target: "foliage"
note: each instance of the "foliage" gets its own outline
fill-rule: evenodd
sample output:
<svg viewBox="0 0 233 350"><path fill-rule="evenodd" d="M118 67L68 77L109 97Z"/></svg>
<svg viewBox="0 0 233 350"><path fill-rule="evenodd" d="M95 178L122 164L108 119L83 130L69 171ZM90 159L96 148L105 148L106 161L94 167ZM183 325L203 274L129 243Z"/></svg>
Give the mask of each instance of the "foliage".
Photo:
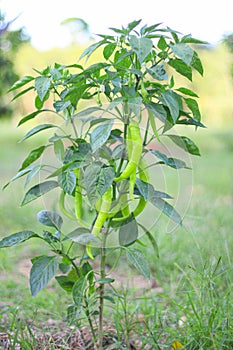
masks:
<svg viewBox="0 0 233 350"><path fill-rule="evenodd" d="M29 230L20 231L2 239L0 248L14 246L33 238L41 239L51 247L51 255L41 255L33 258L30 279L31 292L34 297L54 276L62 288L73 296L73 303L67 309L67 320L69 324L74 323L84 314L88 320L94 341L102 349L104 300L114 303L115 291L113 285L114 279L107 276L106 269L106 257L117 252L116 265L124 252L130 265L134 266L144 277L150 278L149 266L141 248L143 244L138 237L141 229L158 252L156 243L148 227L144 227L140 222L140 215L145 212L148 202L177 224L182 225L182 218L169 202L171 195L155 189L151 182L148 169L162 163L174 169L186 168L185 162L153 149L153 141L168 138L176 145L192 155L200 155L199 149L189 137L176 135L174 127L180 125L203 128L196 93L189 88L183 87L175 87L174 77L167 72L171 69L191 81L193 69L202 75L203 67L197 53L190 45L204 43L188 35L182 36L177 32L168 28L161 28L159 24L144 26L136 30L141 21L130 22L127 27L122 29L112 28L114 35L100 35L101 40L88 47L79 58L89 58L95 50L102 48L105 61L96 63L86 68L79 64L63 65L56 63L40 71L36 70L37 76L26 76L14 83L10 91L20 90L14 98L20 97L32 89L36 92L35 103L36 110L20 120L19 126L51 112L61 119L61 123L51 122L40 123L29 130L22 138L20 142L30 139L42 131L49 134L47 143L31 150L23 162L18 172L9 182L12 182L26 175L26 186L40 173L40 182L27 189L21 205L26 205L52 191L59 192L60 213L49 210L41 210L37 216L39 223L44 226L43 232L39 233ZM65 233L63 216L77 223L75 229ZM90 261L98 257L100 261L100 271L96 273ZM93 106L79 110L80 101L95 102ZM48 109L43 106L51 95L53 99L53 109ZM93 321L97 315L99 328L96 333ZM49 165L43 160L47 152L51 161ZM72 210L68 205L68 201L72 201ZM154 159L153 163L149 163L150 156ZM138 243L139 248L131 247ZM40 163L32 165L40 159Z"/></svg>
<svg viewBox="0 0 233 350"><path fill-rule="evenodd" d="M4 16L0 11L0 68L1 72L0 81L0 97L1 101L0 110L0 117L7 116L12 116L12 111L4 99L7 91L11 86L19 77L15 71L13 60L14 56L18 49L23 43L28 41L29 39L24 33L22 28L18 30L12 31L9 29L12 22L7 22L4 20Z"/></svg>
<svg viewBox="0 0 233 350"><path fill-rule="evenodd" d="M226 45L230 52L233 53L233 33L226 35L223 40L223 41ZM231 74L233 78L233 63L231 66Z"/></svg>

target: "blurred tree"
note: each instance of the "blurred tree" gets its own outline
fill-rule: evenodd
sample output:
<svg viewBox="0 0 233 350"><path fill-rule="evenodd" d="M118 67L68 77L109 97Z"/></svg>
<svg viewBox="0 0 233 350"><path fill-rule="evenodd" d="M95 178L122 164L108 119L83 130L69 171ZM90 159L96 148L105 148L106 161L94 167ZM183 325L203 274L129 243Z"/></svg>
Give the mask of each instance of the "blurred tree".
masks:
<svg viewBox="0 0 233 350"><path fill-rule="evenodd" d="M72 40L72 44L78 44L79 42L88 41L91 39L91 35L89 25L86 21L80 18L74 17L70 18L68 18L61 22L61 25L66 26L69 30Z"/></svg>
<svg viewBox="0 0 233 350"><path fill-rule="evenodd" d="M233 53L233 33L232 33L230 34L229 34L225 36L224 35L223 41L226 45L231 53ZM233 63L231 66L231 73L233 79Z"/></svg>
<svg viewBox="0 0 233 350"><path fill-rule="evenodd" d="M10 30L10 26L16 19L9 22L5 21L5 15L0 12L0 118L4 117L8 117L12 115L13 111L9 105L9 101L7 97L7 91L14 82L20 78L15 71L14 66L14 57L19 47L24 43L29 41L29 36L25 34L24 30L23 28L16 30Z"/></svg>
<svg viewBox="0 0 233 350"><path fill-rule="evenodd" d="M232 34L226 35L223 40L224 40L225 43L232 53L233 53L233 32Z"/></svg>

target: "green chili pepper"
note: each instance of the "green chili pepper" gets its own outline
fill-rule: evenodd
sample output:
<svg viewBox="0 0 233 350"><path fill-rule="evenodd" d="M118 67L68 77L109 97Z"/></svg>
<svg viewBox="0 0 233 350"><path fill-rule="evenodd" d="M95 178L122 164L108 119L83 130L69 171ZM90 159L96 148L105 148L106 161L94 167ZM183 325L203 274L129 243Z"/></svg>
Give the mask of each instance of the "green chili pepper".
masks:
<svg viewBox="0 0 233 350"><path fill-rule="evenodd" d="M143 158L141 158L141 159L138 166L139 172L139 176L140 180L141 180L147 183L149 182L149 175L148 166L146 160ZM147 201L143 198L145 197L140 197L139 203L138 204L133 213L134 217L138 216L144 209L147 203Z"/></svg>
<svg viewBox="0 0 233 350"><path fill-rule="evenodd" d="M111 186L103 195L101 203L100 209L93 227L92 232L94 235L98 236L98 235L102 228L104 224L108 217L108 214L110 210L112 201L112 191Z"/></svg>
<svg viewBox="0 0 233 350"><path fill-rule="evenodd" d="M83 214L82 201L82 193L80 185L80 180L81 170L78 168L73 170L76 176L76 180L75 197L75 211L76 217L78 221L82 221Z"/></svg>
<svg viewBox="0 0 233 350"><path fill-rule="evenodd" d="M101 202L97 201L96 207L99 208L98 214L96 220L92 229L92 234L98 236L104 224L108 217L112 202L112 191L111 186L103 195ZM93 260L94 258L92 254L91 249L92 244L90 243L86 245L86 251L88 256Z"/></svg>
<svg viewBox="0 0 233 350"><path fill-rule="evenodd" d="M125 179L129 178L132 173L136 173L136 169L141 157L143 146L143 142L142 140L139 126L137 122L132 120L129 125L128 127L128 131L126 143L129 161L126 167L120 176L114 179L114 181L118 182Z"/></svg>
<svg viewBox="0 0 233 350"><path fill-rule="evenodd" d="M144 83L145 82L141 81L141 94L144 100L147 101L148 101L148 93L144 85Z"/></svg>
<svg viewBox="0 0 233 350"><path fill-rule="evenodd" d="M91 251L91 244L90 243L86 245L86 250L87 254L90 258L90 259L94 260L94 257Z"/></svg>
<svg viewBox="0 0 233 350"><path fill-rule="evenodd" d="M61 210L64 215L73 220L76 220L76 216L75 218L70 212L69 213L65 207L65 196L66 194L62 189L59 200L59 205Z"/></svg>
<svg viewBox="0 0 233 350"><path fill-rule="evenodd" d="M136 168L135 170L132 174L131 172L129 183L129 196L132 201L134 198L133 193L134 195L134 189L136 182Z"/></svg>
<svg viewBox="0 0 233 350"><path fill-rule="evenodd" d="M119 209L115 214L119 213L120 210L122 215L121 217L113 218L113 221L121 221L130 216L131 213L129 208L128 201L129 182L125 180L121 182L119 188L119 198L118 209Z"/></svg>
<svg viewBox="0 0 233 350"><path fill-rule="evenodd" d="M141 158L141 159L138 166L139 172L139 179L147 183L149 182L149 175L148 166L146 160L143 158ZM142 197L141 196L137 206L134 210L133 212L133 216L136 217L143 211L147 203L147 201ZM124 214L122 210L122 217L116 218L112 218L114 219L112 220L117 222L126 220L131 214L131 213L129 210L126 212Z"/></svg>
<svg viewBox="0 0 233 350"><path fill-rule="evenodd" d="M152 129L154 133L154 134L159 142L161 142L160 139L156 126L155 119L154 115L149 111L148 114L149 119Z"/></svg>

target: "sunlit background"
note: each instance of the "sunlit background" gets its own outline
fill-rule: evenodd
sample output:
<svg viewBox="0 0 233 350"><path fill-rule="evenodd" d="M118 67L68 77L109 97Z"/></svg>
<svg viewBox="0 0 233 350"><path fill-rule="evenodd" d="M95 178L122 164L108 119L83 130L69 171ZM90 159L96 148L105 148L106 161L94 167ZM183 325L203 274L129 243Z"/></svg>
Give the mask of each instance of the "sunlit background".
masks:
<svg viewBox="0 0 233 350"><path fill-rule="evenodd" d="M46 0L35 1L27 0L0 0L2 10L7 14L6 19L11 20L18 16L18 18L12 26L12 29L24 26L31 37L31 42L34 47L40 50L45 50L54 47L64 47L72 40L68 28L60 25L66 18L73 17L81 18L89 24L91 34L105 33L109 27L117 27L124 25L133 20L142 19L148 25L161 22L186 34L190 33L195 36L214 44L220 41L223 35L229 33L233 30L232 15L232 3L230 0L216 1L205 1L197 0L192 2L183 0L172 1L174 0L161 1L149 0L140 2L119 0L114 2L106 0L94 1L87 1L67 0L64 2L53 0L46 1Z"/></svg>
<svg viewBox="0 0 233 350"><path fill-rule="evenodd" d="M209 42L209 46L200 52L205 71L204 79L197 76L194 80L200 96L200 103L204 120L212 125L225 125L225 121L232 122L233 109L232 105L233 95L233 89L231 73L232 55L228 48L222 43L224 38L233 32L232 11L231 1L225 0L220 2L204 1L199 0L194 2L190 2L182 0L175 1L169 0L161 2L149 0L141 2L125 1L110 2L105 0L91 2L68 0L64 3L53 0L48 1L42 0L37 2L28 0L0 0L1 13L5 15L5 22L11 21L9 30L17 30L23 27L23 32L29 36L30 41L20 46L18 50L14 52L14 66L17 74L21 76L32 73L32 68L40 69L55 62L67 64L77 62L78 58L85 47L98 38L96 34L102 33L107 34L110 27L121 27L134 20L141 19L143 24L149 25L160 22L184 34L190 34L199 39ZM23 112L30 111L32 107L30 101L25 100Z"/></svg>

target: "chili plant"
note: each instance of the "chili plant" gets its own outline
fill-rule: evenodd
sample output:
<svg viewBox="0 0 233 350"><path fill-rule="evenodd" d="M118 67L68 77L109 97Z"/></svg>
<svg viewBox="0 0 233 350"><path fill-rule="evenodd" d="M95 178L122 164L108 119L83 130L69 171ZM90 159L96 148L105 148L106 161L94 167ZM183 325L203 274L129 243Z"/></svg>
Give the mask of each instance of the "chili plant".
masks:
<svg viewBox="0 0 233 350"><path fill-rule="evenodd" d="M191 139L170 131L178 124L196 128L203 126L197 100L197 94L188 87L175 87L175 76L180 75L192 81L193 69L203 76L203 68L197 52L192 48L196 44L206 44L190 35L183 35L169 28L162 28L160 24L138 27L141 21L137 20L130 23L121 29L111 28L113 35L99 35L100 41L94 43L83 52L80 59L87 58L98 49L104 60L84 68L81 64L64 65L57 63L40 71L36 70L37 76L25 76L11 87L10 91L19 90L14 99L19 97L32 90L35 94L35 111L23 117L19 122L19 126L38 120L43 115L55 114L62 122L51 122L34 124L19 142L31 139L45 130L50 131L47 142L39 147L30 151L18 172L5 186L26 175L26 187L40 173L40 180L26 191L21 206L26 205L50 192L49 196L56 201L57 211L43 210L38 213L37 219L45 227L41 233L30 230L20 231L2 239L0 243L1 248L15 246L33 237L42 240L51 247L51 254L33 257L30 278L31 295L35 296L54 277L61 287L73 296L73 304L68 306L67 320L71 325L84 314L88 321L95 342L100 350L103 346L103 320L104 302L112 302L115 294L113 280L106 272L106 257L114 252L118 256L114 267L125 252L128 262L147 278L150 279L150 269L143 252L139 231L145 234L155 248L156 243L152 233L140 221L146 211L148 202L158 209L177 224L182 225L181 216L169 202L171 196L165 192L156 190L150 179L150 169L156 174L156 165L161 164L177 169L186 167L185 161L173 158L153 147L154 141L161 143L164 136L192 155L200 155L198 148ZM64 230L64 217L73 222L74 228L71 232ZM100 262L100 270L96 272L93 263L98 258ZM52 98L51 108L44 108ZM95 326L94 318L98 318L98 330Z"/></svg>

